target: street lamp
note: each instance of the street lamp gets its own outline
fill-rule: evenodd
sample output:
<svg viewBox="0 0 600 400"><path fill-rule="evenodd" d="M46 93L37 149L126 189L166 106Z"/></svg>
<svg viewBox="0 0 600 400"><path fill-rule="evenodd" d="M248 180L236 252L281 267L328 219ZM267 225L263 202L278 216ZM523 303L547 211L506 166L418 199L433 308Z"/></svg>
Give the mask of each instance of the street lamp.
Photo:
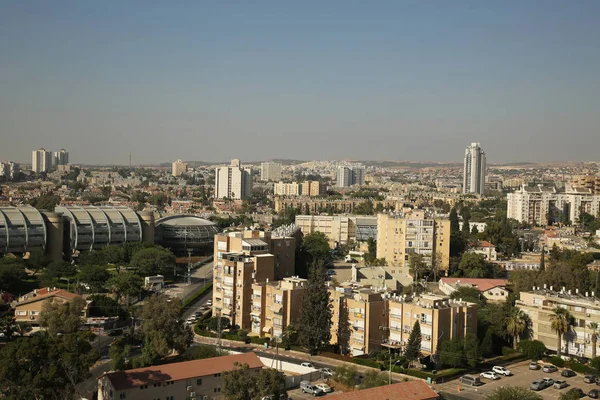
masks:
<svg viewBox="0 0 600 400"><path fill-rule="evenodd" d="M63 278L59 278L59 280L66 280L68 283L68 287L67 291L70 291L70 278L66 278L62 277Z"/></svg>
<svg viewBox="0 0 600 400"><path fill-rule="evenodd" d="M389 377L389 382L390 386L392 384L392 380L391 375L393 365L394 366L402 360L397 360L392 363L392 355L390 352L390 360Z"/></svg>

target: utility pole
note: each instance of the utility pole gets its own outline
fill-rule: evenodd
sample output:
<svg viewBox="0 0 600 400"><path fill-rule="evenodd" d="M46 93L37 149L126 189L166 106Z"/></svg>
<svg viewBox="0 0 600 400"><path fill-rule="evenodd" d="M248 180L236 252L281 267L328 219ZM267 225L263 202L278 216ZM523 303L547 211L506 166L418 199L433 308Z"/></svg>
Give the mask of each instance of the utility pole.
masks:
<svg viewBox="0 0 600 400"><path fill-rule="evenodd" d="M217 330L218 334L217 343L217 350L220 355L221 353L222 346L221 339L221 310L220 308L216 308L217 312Z"/></svg>
<svg viewBox="0 0 600 400"><path fill-rule="evenodd" d="M189 285L191 285L191 259L192 249L189 249L187 250L188 254L188 266L187 283Z"/></svg>

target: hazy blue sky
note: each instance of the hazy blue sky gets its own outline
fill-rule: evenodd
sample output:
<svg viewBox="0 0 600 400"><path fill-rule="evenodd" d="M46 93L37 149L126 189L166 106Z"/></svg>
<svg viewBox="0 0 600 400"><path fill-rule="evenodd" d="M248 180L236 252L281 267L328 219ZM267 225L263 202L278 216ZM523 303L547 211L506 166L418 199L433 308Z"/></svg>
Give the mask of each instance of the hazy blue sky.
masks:
<svg viewBox="0 0 600 400"><path fill-rule="evenodd" d="M278 158L311 159L364 159L461 161L465 147L472 141L480 141L491 162L561 160L600 160L600 0L438 1L202 1L5 1L0 2L0 160L30 161L32 150L42 146L54 150L65 147L75 163L127 163L130 151L136 164L178 159L216 161L237 158L255 160Z"/></svg>

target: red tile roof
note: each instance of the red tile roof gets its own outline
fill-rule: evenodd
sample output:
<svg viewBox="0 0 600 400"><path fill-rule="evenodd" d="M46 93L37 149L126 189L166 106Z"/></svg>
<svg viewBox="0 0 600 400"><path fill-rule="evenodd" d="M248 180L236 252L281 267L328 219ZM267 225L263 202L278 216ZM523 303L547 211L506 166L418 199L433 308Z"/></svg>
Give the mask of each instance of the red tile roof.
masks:
<svg viewBox="0 0 600 400"><path fill-rule="evenodd" d="M479 291L483 292L498 286L507 286L507 280L503 279L497 279L475 278L457 278L445 277L440 279L443 283L455 286L460 280L460 284L465 284L475 286Z"/></svg>
<svg viewBox="0 0 600 400"><path fill-rule="evenodd" d="M351 392L336 394L326 397L337 400L433 400L439 398L438 394L431 389L424 381L418 380L405 382Z"/></svg>
<svg viewBox="0 0 600 400"><path fill-rule="evenodd" d="M53 297L59 297L70 300L78 296L76 294L69 292L65 290L61 289L41 288L29 293L21 298L27 297L27 299L17 303L17 306L34 302L46 299Z"/></svg>
<svg viewBox="0 0 600 400"><path fill-rule="evenodd" d="M125 390L135 388L144 385L189 379L206 376L233 370L236 362L240 364L248 364L251 369L260 368L264 366L254 352L211 358L191 361L175 363L108 373L98 379L108 378L111 382L115 390Z"/></svg>

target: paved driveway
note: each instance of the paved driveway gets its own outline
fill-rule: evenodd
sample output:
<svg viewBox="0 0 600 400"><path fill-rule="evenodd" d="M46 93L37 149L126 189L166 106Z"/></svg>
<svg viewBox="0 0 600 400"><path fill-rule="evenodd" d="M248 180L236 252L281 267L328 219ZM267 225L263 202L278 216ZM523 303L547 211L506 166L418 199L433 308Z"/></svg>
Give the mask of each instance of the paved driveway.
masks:
<svg viewBox="0 0 600 400"><path fill-rule="evenodd" d="M538 392L544 399L551 399L555 400L559 398L560 394L565 392L571 388L576 387L581 388L586 395L590 390L595 388L600 389L600 386L584 383L582 374L569 378L560 376L561 369L553 373L545 373L540 370L534 371L528 369L528 363L518 363L520 364L506 367L514 374L509 377L503 377L499 380L493 381L482 379L484 385L477 387L466 386L461 384L456 380L443 384L438 384L434 385L435 389L444 392L457 395L466 399L483 399L489 393L498 387L507 385L514 386L520 386L528 388L530 384L533 380L547 377L557 380L565 380L570 385L562 389L557 389L550 387ZM459 385L461 389L459 393L458 389Z"/></svg>

